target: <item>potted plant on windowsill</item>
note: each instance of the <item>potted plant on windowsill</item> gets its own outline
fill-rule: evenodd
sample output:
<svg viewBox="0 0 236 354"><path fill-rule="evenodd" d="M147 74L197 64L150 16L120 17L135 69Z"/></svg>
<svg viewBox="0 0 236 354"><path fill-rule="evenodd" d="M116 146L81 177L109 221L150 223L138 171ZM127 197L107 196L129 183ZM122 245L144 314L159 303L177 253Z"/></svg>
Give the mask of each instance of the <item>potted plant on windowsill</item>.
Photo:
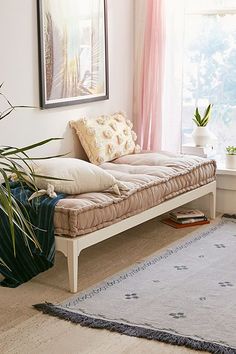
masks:
<svg viewBox="0 0 236 354"><path fill-rule="evenodd" d="M236 146L227 146L226 149L226 156L225 165L227 169L236 169Z"/></svg>
<svg viewBox="0 0 236 354"><path fill-rule="evenodd" d="M199 112L199 110L197 106L196 108L193 120L196 125L196 126L192 134L192 137L194 141L196 146L205 146L215 139L215 136L209 130L207 126L211 117L212 109L213 104L209 104L202 116Z"/></svg>

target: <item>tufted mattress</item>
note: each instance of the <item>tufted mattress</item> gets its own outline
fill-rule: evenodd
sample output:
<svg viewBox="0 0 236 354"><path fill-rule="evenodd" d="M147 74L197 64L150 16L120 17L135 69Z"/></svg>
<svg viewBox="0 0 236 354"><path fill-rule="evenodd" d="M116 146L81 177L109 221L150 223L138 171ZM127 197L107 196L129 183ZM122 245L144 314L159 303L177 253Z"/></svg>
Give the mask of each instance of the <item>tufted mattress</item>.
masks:
<svg viewBox="0 0 236 354"><path fill-rule="evenodd" d="M215 180L215 176L216 166L215 161L193 156L174 155L169 153L161 152L163 153L143 153L124 156L110 162L99 166L112 174L116 179L122 181L127 187L127 191L122 191L120 196L110 192L89 193L77 195L69 196L59 201L55 209L54 224L55 230L55 234L60 236L74 237L92 232L117 222L155 206L167 200L211 182Z"/></svg>

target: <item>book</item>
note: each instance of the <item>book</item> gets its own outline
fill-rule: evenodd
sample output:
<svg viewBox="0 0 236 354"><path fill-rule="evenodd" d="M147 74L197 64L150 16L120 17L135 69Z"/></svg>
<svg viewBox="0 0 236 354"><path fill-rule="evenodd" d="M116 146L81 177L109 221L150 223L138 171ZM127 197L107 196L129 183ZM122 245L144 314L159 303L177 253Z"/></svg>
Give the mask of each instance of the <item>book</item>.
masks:
<svg viewBox="0 0 236 354"><path fill-rule="evenodd" d="M169 214L169 218L176 222L182 223L187 222L185 223L190 222L201 221L206 219L206 216L205 215L200 217L183 218L177 218L173 217L170 215Z"/></svg>
<svg viewBox="0 0 236 354"><path fill-rule="evenodd" d="M194 220L202 219L206 217L205 215L201 216L186 217L182 218L181 217L177 218L174 216L169 214L169 216L172 220L177 221L177 220L182 221L188 220L191 219L196 219Z"/></svg>
<svg viewBox="0 0 236 354"><path fill-rule="evenodd" d="M205 146L197 146L190 144L185 144L183 145L182 146L182 154L187 155L193 155L203 157L214 157L216 154L215 148L213 145Z"/></svg>
<svg viewBox="0 0 236 354"><path fill-rule="evenodd" d="M185 145L182 145L182 154L191 155L193 155L203 157L207 157L206 149L203 147L187 144L183 144Z"/></svg>
<svg viewBox="0 0 236 354"><path fill-rule="evenodd" d="M167 218L162 220L161 221L161 222L170 226L177 229L189 227L198 226L206 224L210 224L210 221L208 220L198 221L190 223L184 224L178 223L174 221L169 218Z"/></svg>
<svg viewBox="0 0 236 354"><path fill-rule="evenodd" d="M176 219L196 218L200 218L205 217L204 213L199 210L193 209L178 209L180 210L171 211L169 214L171 218Z"/></svg>
<svg viewBox="0 0 236 354"><path fill-rule="evenodd" d="M204 221L208 219L204 216L204 217L191 218L179 219L175 219L171 217L169 218L173 221L180 224L186 224L193 223L201 221Z"/></svg>

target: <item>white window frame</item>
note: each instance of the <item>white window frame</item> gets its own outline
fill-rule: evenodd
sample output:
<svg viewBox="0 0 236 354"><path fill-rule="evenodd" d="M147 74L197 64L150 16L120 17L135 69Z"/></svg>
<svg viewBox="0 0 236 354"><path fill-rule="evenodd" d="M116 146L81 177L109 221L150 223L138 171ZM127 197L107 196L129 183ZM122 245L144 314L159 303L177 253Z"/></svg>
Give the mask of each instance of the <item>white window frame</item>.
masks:
<svg viewBox="0 0 236 354"><path fill-rule="evenodd" d="M192 10L186 10L184 16L184 22L185 20L184 29L184 34L186 31L186 17L190 15L192 16L195 15L223 15L221 16L228 15L236 15L236 6L235 8L231 7L220 8L214 7L209 7L209 9L203 8L195 9L191 11ZM183 118L183 92L184 74L184 63L182 73L183 77L182 78L182 116L181 121ZM183 141L182 130L183 126L181 123L181 154L183 151ZM221 166L221 170L224 170L224 167ZM220 163L222 162L220 161L219 161Z"/></svg>

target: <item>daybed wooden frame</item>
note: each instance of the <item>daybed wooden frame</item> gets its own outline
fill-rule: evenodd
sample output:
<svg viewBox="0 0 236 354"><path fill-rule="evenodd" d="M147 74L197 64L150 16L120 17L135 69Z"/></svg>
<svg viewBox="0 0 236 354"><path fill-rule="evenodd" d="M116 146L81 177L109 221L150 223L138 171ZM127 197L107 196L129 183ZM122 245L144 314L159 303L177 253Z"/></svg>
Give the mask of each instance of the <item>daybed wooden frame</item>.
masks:
<svg viewBox="0 0 236 354"><path fill-rule="evenodd" d="M175 197L136 215L127 218L121 221L91 233L76 237L77 238L64 237L55 234L56 244L56 250L62 252L67 258L69 281L69 288L71 293L76 293L78 288L78 259L80 252L84 249L109 238L158 216L201 197L209 194L209 216L211 219L215 219L216 205L216 182L214 181L198 188Z"/></svg>

